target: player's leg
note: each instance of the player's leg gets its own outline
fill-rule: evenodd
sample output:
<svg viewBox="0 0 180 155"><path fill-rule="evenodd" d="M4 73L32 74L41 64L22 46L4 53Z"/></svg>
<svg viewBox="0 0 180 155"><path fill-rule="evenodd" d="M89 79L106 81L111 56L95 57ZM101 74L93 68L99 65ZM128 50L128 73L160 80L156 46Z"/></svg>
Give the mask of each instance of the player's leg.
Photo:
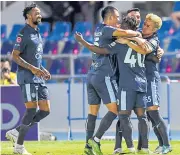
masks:
<svg viewBox="0 0 180 155"><path fill-rule="evenodd" d="M147 116L145 114L145 108L140 108L139 107L135 108L135 109L138 120L138 129L139 133L138 146L138 152L141 153L147 154L151 153L149 149L149 124L147 118Z"/></svg>
<svg viewBox="0 0 180 155"><path fill-rule="evenodd" d="M109 128L111 125L113 121L117 116L117 104L115 103L108 103L110 104L106 104L107 109L108 107L108 112L106 114L102 119L100 123L99 127L94 137L94 139L97 141L95 142L100 142L100 140L104 134Z"/></svg>
<svg viewBox="0 0 180 155"><path fill-rule="evenodd" d="M151 118L151 122L154 122L154 128L158 129L154 131L158 132L156 133L158 139L162 140L161 143L163 142L163 147L161 148L162 147L157 147L155 151L155 152L164 153L162 154L167 154L167 153L172 151L172 149L170 145L169 137L168 136L167 127L161 115L160 114L158 109L160 109L156 106L152 106L154 107L148 107L147 112L150 118ZM162 139L158 138L158 137L159 135L161 138ZM162 148L162 152L160 152L161 150Z"/></svg>
<svg viewBox="0 0 180 155"><path fill-rule="evenodd" d="M24 142L25 135L26 135L28 131L31 126L32 121L34 116L35 116L36 112L37 104L37 99L36 95L37 93L34 84L24 84L26 85L22 85L21 88L22 91L24 96L25 102L26 111L22 119L22 123L18 128L19 132L17 142L14 149L14 153L25 154L31 154L27 152L23 144Z"/></svg>
<svg viewBox="0 0 180 155"><path fill-rule="evenodd" d="M160 153L162 152L163 146L163 141L159 132L155 124L154 120L150 117L148 113L147 114L148 120L151 121L153 130L157 138L159 143L158 148L157 146L154 152L155 153L159 154Z"/></svg>
<svg viewBox="0 0 180 155"><path fill-rule="evenodd" d="M34 123L36 123L48 116L50 113L50 103L48 89L45 84L38 84L36 85L37 93L38 93L37 96L38 103L39 109L36 113L33 119L32 125Z"/></svg>
<svg viewBox="0 0 180 155"><path fill-rule="evenodd" d="M139 122L138 126L142 142L142 148L148 152L149 145L148 147L149 141L149 124L146 113L145 114L146 102L146 93L142 93L140 92L137 94L136 109L137 112L136 112Z"/></svg>
<svg viewBox="0 0 180 155"><path fill-rule="evenodd" d="M159 90L160 86L160 81L156 80L158 81L152 81L148 82L148 86L149 88L147 94L147 113L150 118L151 122L155 125L153 125L155 130L154 130L159 140L163 140L159 143L163 143L163 147L164 153L167 153L172 151L171 146L170 148L169 136L168 138L167 128L164 121L159 112L160 98L160 94ZM157 148L155 151L156 153L158 150L161 151L161 149L162 148L158 147ZM159 138L158 137L161 137L161 139Z"/></svg>
<svg viewBox="0 0 180 155"><path fill-rule="evenodd" d="M88 143L89 139L92 138L94 133L96 121L98 112L99 112L99 109L101 100L96 91L92 85L90 80L88 79L91 77L88 77L87 86L88 101L89 107L88 116L86 122L86 143L85 147L84 152L86 155L93 155L92 148Z"/></svg>
<svg viewBox="0 0 180 155"><path fill-rule="evenodd" d="M118 93L118 101L117 103L119 107L119 113L120 127L122 131L122 134L125 140L129 151L133 153L135 153L135 150L133 142L132 133L132 125L130 119L131 112L134 106L136 97L136 93L133 91L131 91L123 89L119 89L120 91Z"/></svg>
<svg viewBox="0 0 180 155"><path fill-rule="evenodd" d="M115 93L111 82L110 77L105 77L105 83L103 80L100 84L96 83L96 89L98 94L108 109L108 111L101 121L98 129L93 139L89 142L92 143L97 146L95 151L98 155L101 152L99 147L98 146L100 145L96 145L96 143L99 144L101 139L104 134L109 128L111 125L113 121L117 116L117 107Z"/></svg>
<svg viewBox="0 0 180 155"><path fill-rule="evenodd" d="M115 145L113 154L118 154L123 152L122 149L122 131L120 127L120 121L118 120L116 124L116 130L115 141Z"/></svg>

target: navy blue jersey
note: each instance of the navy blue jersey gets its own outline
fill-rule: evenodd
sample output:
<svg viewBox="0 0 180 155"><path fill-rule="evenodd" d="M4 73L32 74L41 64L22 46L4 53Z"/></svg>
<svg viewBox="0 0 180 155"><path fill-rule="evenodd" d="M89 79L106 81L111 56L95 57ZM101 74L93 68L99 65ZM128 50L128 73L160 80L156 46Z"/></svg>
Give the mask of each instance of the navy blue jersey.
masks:
<svg viewBox="0 0 180 155"><path fill-rule="evenodd" d="M146 73L147 78L154 78L154 77L158 78L160 77L158 71L158 64L152 60L153 55L154 56L157 56L157 50L159 45L159 41L156 33L150 37L146 38L146 39L151 47L152 48L152 52L151 53L146 55L145 61Z"/></svg>
<svg viewBox="0 0 180 155"><path fill-rule="evenodd" d="M124 88L131 90L142 92L146 92L147 87L147 83L145 73L145 67L144 63L145 55L140 54L136 52L130 48L126 45L117 43L115 42L113 42L107 46L107 48L111 54L116 54L117 58L118 67L120 72L119 77L119 87L123 89Z"/></svg>
<svg viewBox="0 0 180 155"><path fill-rule="evenodd" d="M16 39L16 42L14 46L14 50L16 50L20 51L20 57L24 59L27 62L36 67L40 68L42 63L43 48L43 44L42 39L38 30L36 30L29 25L27 23L24 28L21 30ZM18 84L37 83L44 83L44 82L43 78L40 78L36 76L29 70L18 65L17 78Z"/></svg>
<svg viewBox="0 0 180 155"><path fill-rule="evenodd" d="M92 53L92 63L89 72L89 74L96 74L104 76L111 76L113 75L111 63L110 64L111 59L111 55L104 55L100 54ZM108 44L112 42L112 33L117 29L112 27L104 24L100 24L97 28L94 34L94 45L100 47L104 47Z"/></svg>

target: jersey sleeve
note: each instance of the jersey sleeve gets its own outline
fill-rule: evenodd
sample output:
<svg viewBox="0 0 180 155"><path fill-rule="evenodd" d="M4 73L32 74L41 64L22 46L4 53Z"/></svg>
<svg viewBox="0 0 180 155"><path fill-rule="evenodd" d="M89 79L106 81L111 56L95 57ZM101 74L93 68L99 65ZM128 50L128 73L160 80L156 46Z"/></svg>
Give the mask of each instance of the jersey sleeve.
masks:
<svg viewBox="0 0 180 155"><path fill-rule="evenodd" d="M21 52L19 53L23 53L25 49L26 43L25 39L24 34L20 32L17 36L14 46L13 50L17 50Z"/></svg>
<svg viewBox="0 0 180 155"><path fill-rule="evenodd" d="M149 45L152 49L152 52L146 55L146 60L152 60L152 57L157 55L157 50L159 45L159 41L155 39L152 39L148 41Z"/></svg>
<svg viewBox="0 0 180 155"><path fill-rule="evenodd" d="M117 43L116 42L112 42L112 43L105 45L104 48L106 48L108 50L109 54L113 54L111 55L116 54L117 54L117 49L116 51L114 47Z"/></svg>
<svg viewBox="0 0 180 155"><path fill-rule="evenodd" d="M102 31L102 35L103 39L112 39L113 35L113 33L116 29L116 28L109 26L105 26Z"/></svg>
<svg viewBox="0 0 180 155"><path fill-rule="evenodd" d="M159 45L159 41L155 39L150 39L148 42L149 45L152 49L152 53L157 54L157 49Z"/></svg>

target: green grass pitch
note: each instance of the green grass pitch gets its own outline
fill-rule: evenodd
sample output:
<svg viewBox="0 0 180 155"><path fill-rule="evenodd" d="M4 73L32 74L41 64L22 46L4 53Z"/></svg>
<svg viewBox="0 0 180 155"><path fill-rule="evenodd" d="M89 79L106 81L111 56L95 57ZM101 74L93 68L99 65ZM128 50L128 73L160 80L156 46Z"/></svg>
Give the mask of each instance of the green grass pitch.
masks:
<svg viewBox="0 0 180 155"><path fill-rule="evenodd" d="M32 141L34 142L25 142L25 146L28 151L34 155L83 155L84 143L84 141L46 141L36 142ZM114 145L114 141L102 141L101 144L102 151L104 155L112 155ZM1 142L1 155L13 155L13 150L12 143L10 142ZM167 154L169 155L180 155L180 141L173 141L171 142L173 150L171 153ZM151 141L150 144L150 148L152 151L157 147L158 143L157 141ZM126 149L124 140L123 143L123 148ZM137 145L137 142L135 142L135 145Z"/></svg>

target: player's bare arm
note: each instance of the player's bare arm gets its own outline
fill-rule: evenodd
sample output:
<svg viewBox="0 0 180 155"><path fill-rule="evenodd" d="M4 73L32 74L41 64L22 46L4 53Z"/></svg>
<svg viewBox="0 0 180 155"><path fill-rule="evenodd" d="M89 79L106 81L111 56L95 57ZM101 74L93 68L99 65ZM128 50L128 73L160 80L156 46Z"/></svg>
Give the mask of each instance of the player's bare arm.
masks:
<svg viewBox="0 0 180 155"><path fill-rule="evenodd" d="M94 45L90 43L89 43L83 39L83 37L81 33L77 33L76 31L75 35L75 39L85 47L87 48L92 52L99 54L109 54L108 50L105 48L101 48Z"/></svg>
<svg viewBox="0 0 180 155"><path fill-rule="evenodd" d="M116 43L125 44L126 44L131 48L138 53L143 54L147 54L143 49L142 47L131 41L127 39L123 38L120 38L116 40Z"/></svg>
<svg viewBox="0 0 180 155"><path fill-rule="evenodd" d="M146 53L147 54L152 52L153 50L153 49L147 40L142 38L136 37L132 37L134 38L126 38L132 41L135 41Z"/></svg>
<svg viewBox="0 0 180 155"><path fill-rule="evenodd" d="M143 54L149 54L147 53L146 52L142 46L140 46L135 43L131 41L126 40L128 39L121 38L116 41L123 44L127 44L127 45L138 53ZM157 63L159 63L161 60L162 55L163 57L164 51L164 50L159 47L157 52L157 56L152 56L152 60ZM146 40L145 44L147 42ZM149 47L148 45L147 48Z"/></svg>
<svg viewBox="0 0 180 155"><path fill-rule="evenodd" d="M141 34L139 32L131 30L117 29L113 32L113 37L134 37L141 36Z"/></svg>
<svg viewBox="0 0 180 155"><path fill-rule="evenodd" d="M40 69L34 66L27 62L22 58L21 58L19 54L20 54L20 51L16 50L15 49L12 53L13 60L19 65L24 68L28 69L29 70L35 75L39 77L44 77L45 75L45 73Z"/></svg>

